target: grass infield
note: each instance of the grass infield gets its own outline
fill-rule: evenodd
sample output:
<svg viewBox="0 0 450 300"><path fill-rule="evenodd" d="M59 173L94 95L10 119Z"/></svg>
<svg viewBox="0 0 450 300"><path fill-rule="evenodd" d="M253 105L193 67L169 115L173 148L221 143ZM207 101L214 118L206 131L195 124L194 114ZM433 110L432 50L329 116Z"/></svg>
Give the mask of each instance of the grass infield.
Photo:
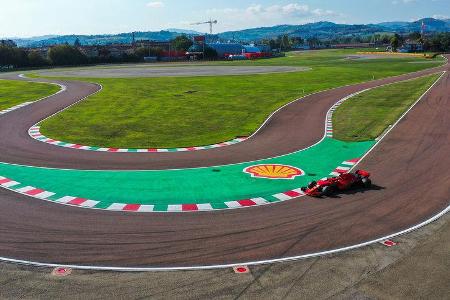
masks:
<svg viewBox="0 0 450 300"><path fill-rule="evenodd" d="M30 101L34 101L50 95L55 93L59 90L58 86L48 84L36 83L23 82L4 80L0 80L0 111L6 109L10 108L25 102Z"/></svg>
<svg viewBox="0 0 450 300"><path fill-rule="evenodd" d="M236 76L215 76L207 77L100 79L79 78L79 80L97 82L103 85L104 90L73 107L41 123L41 132L48 137L67 142L100 147L133 148L170 148L209 145L233 139L238 136L249 136L262 124L269 114L288 102L311 93L331 88L417 71L436 66L436 60L427 60L423 58L388 58L365 60L349 60L344 57L355 53L355 50L329 50L297 53L289 53L287 57L268 60L237 62L222 62L214 64L239 65L282 65L311 67L312 71L291 73ZM424 61L418 65L409 62Z"/></svg>
<svg viewBox="0 0 450 300"><path fill-rule="evenodd" d="M439 78L440 74L433 75L389 85L371 90L358 95L343 103L336 111L333 116L334 138L344 141L364 141L373 140L378 137L386 130L388 126L396 122L403 113Z"/></svg>

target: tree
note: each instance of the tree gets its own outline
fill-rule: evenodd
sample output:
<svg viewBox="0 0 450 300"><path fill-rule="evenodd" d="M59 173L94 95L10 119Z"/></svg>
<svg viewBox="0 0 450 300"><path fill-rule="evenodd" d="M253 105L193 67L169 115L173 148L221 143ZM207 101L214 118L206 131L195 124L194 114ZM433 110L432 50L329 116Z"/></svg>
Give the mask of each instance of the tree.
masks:
<svg viewBox="0 0 450 300"><path fill-rule="evenodd" d="M285 50L286 51L291 49L291 42L289 36L286 34L278 37L278 41L280 45L281 50Z"/></svg>
<svg viewBox="0 0 450 300"><path fill-rule="evenodd" d="M143 59L145 57L149 56L149 49L146 47L140 47L136 49L134 53L135 53L135 54L139 59Z"/></svg>
<svg viewBox="0 0 450 300"><path fill-rule="evenodd" d="M14 57L13 51L13 47L3 46L0 45L0 67L5 66L13 65L13 55Z"/></svg>
<svg viewBox="0 0 450 300"><path fill-rule="evenodd" d="M317 38L315 37L311 37L307 39L307 41L308 45L312 48L314 48L319 45L320 45L320 40Z"/></svg>
<svg viewBox="0 0 450 300"><path fill-rule="evenodd" d="M391 38L390 42L391 46L394 51L396 51L400 45L400 38L398 34L396 34Z"/></svg>
<svg viewBox="0 0 450 300"><path fill-rule="evenodd" d="M383 44L387 44L390 43L391 37L391 36L387 34L383 34L381 37L381 41Z"/></svg>
<svg viewBox="0 0 450 300"><path fill-rule="evenodd" d="M77 37L74 43L74 46L77 47L81 47L81 43L78 37Z"/></svg>
<svg viewBox="0 0 450 300"><path fill-rule="evenodd" d="M291 45L302 45L304 43L304 39L299 36L295 37L292 37L291 40Z"/></svg>
<svg viewBox="0 0 450 300"><path fill-rule="evenodd" d="M38 67L48 65L49 63L45 58L41 56L41 54L37 51L30 51L28 54L28 62L29 66L34 67Z"/></svg>
<svg viewBox="0 0 450 300"><path fill-rule="evenodd" d="M76 65L83 64L87 63L87 57L77 48L73 46L67 45L59 45L51 48L48 53L48 57L53 65Z"/></svg>
<svg viewBox="0 0 450 300"><path fill-rule="evenodd" d="M171 41L171 45L174 50L179 51L187 51L193 44L192 40L188 37L185 35L180 35Z"/></svg>
<svg viewBox="0 0 450 300"><path fill-rule="evenodd" d="M381 42L381 35L379 34L376 34L372 35L372 36L370 41L375 44L377 44Z"/></svg>
<svg viewBox="0 0 450 300"><path fill-rule="evenodd" d="M11 66L11 65L15 67L25 67L28 65L28 61L27 54L24 50L19 48L7 46L0 46L0 66Z"/></svg>
<svg viewBox="0 0 450 300"><path fill-rule="evenodd" d="M414 32L410 34L409 33L408 38L411 40L415 41L419 41L422 37L422 35L418 32Z"/></svg>
<svg viewBox="0 0 450 300"><path fill-rule="evenodd" d="M442 51L448 52L449 50L450 52L450 33L446 32L448 33L442 33L441 36L441 43Z"/></svg>

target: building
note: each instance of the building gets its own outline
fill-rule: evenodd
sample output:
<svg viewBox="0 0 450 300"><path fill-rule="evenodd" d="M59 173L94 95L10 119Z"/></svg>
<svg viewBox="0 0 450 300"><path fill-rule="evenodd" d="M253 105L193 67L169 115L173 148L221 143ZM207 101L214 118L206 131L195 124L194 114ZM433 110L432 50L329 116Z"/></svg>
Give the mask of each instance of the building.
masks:
<svg viewBox="0 0 450 300"><path fill-rule="evenodd" d="M205 46L206 47L213 49L217 52L217 58L222 59L226 58L229 59L253 59L267 57L272 57L272 52L270 46L266 45L244 45L236 43L206 43ZM187 55L192 58L201 57L203 54L204 49L203 44L199 43L192 45L186 54Z"/></svg>
<svg viewBox="0 0 450 300"><path fill-rule="evenodd" d="M207 44L206 43L207 47L214 49L217 52L218 58L226 58L231 55L242 55L245 51L245 49L243 45L235 43L210 43L212 44Z"/></svg>
<svg viewBox="0 0 450 300"><path fill-rule="evenodd" d="M408 40L398 49L398 52L405 53L423 52L424 51L424 47L422 43L416 41Z"/></svg>
<svg viewBox="0 0 450 300"><path fill-rule="evenodd" d="M292 47L294 51L295 50L311 50L311 46L307 44L297 44Z"/></svg>
<svg viewBox="0 0 450 300"><path fill-rule="evenodd" d="M272 52L270 46L266 45L244 45L244 53L243 53L246 57L248 59L255 59L259 58L270 57L272 56Z"/></svg>
<svg viewBox="0 0 450 300"><path fill-rule="evenodd" d="M143 40L137 40L134 45L137 47L145 47L160 48L167 49L171 48L171 41L161 41Z"/></svg>

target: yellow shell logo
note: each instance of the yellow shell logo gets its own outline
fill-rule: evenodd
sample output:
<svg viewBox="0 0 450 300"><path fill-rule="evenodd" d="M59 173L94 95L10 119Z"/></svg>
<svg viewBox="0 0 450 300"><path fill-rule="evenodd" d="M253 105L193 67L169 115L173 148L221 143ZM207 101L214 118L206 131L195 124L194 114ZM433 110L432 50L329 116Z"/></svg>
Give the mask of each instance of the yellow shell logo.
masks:
<svg viewBox="0 0 450 300"><path fill-rule="evenodd" d="M251 166L245 169L244 168L244 172L252 175L252 177L260 178L273 179L293 179L298 176L303 176L304 172L300 169L291 166L274 164L265 164L263 165L259 165Z"/></svg>

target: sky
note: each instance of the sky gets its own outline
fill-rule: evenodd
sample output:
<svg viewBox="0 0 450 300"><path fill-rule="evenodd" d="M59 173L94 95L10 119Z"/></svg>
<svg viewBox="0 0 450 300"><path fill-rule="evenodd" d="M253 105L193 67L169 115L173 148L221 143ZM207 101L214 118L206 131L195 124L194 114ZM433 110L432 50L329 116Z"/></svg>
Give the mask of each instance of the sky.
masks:
<svg viewBox="0 0 450 300"><path fill-rule="evenodd" d="M179 28L195 30L202 32L210 31L208 25L189 25L192 23L205 21L211 18L219 20L213 31L218 32L284 24L302 24L319 21L328 21L347 24L362 24L389 21L412 21L425 17L450 18L450 0L305 0L301 1L289 0L282 1L264 0L245 1L239 0L215 1L195 0L73 0L0 0L0 37L28 37L45 35L82 34L108 34L137 31L157 31L170 28Z"/></svg>

